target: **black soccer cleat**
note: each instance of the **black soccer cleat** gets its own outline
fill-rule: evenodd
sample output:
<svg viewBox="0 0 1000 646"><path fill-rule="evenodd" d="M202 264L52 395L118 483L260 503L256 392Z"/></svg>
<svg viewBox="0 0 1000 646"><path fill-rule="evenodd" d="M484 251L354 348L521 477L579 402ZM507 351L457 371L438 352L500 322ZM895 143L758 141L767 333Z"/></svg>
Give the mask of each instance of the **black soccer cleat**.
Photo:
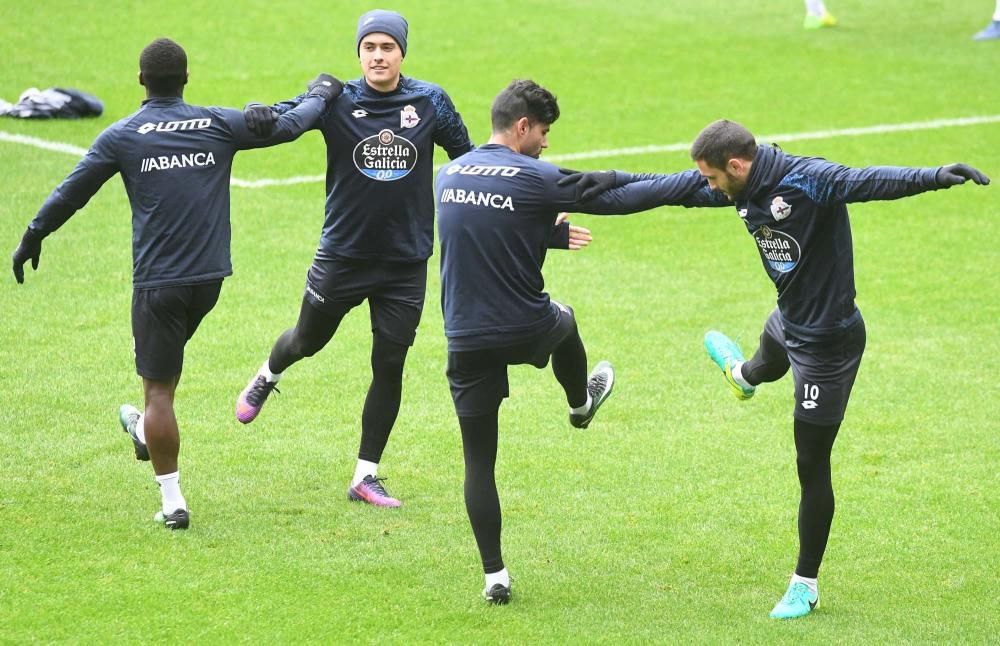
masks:
<svg viewBox="0 0 1000 646"><path fill-rule="evenodd" d="M486 602L495 605L504 605L510 602L511 594L511 588L500 583L497 583L488 589L484 589L483 593L483 597Z"/></svg>
<svg viewBox="0 0 1000 646"><path fill-rule="evenodd" d="M165 514L161 511L157 512L154 517L154 521L162 524L167 528L172 530L187 529L190 523L190 515L187 509L178 509L169 514Z"/></svg>
<svg viewBox="0 0 1000 646"><path fill-rule="evenodd" d="M587 389L592 401L590 409L586 413L580 414L570 413L569 418L572 426L583 429L587 428L594 417L598 409L611 394L614 383L614 368L608 361L601 361L595 367L588 378Z"/></svg>
<svg viewBox="0 0 1000 646"><path fill-rule="evenodd" d="M141 414L136 408L128 404L124 404L120 407L119 414L119 420L123 429L129 436L133 443L136 459L142 461L149 461L150 458L147 446L138 437L136 433L136 426L140 418Z"/></svg>

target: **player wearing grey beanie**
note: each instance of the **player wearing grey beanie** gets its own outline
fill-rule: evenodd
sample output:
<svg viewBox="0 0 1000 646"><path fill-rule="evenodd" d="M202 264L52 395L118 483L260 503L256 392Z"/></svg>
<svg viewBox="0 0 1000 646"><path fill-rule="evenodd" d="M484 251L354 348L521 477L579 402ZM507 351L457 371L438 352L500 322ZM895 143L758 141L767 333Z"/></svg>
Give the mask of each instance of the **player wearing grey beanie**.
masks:
<svg viewBox="0 0 1000 646"><path fill-rule="evenodd" d="M399 46L404 58L406 54L408 26L406 19L399 13L387 10L375 9L364 14L359 18L356 39L356 51L359 51L362 39L367 35L373 33L384 33L392 37Z"/></svg>
<svg viewBox="0 0 1000 646"><path fill-rule="evenodd" d="M301 360L320 351L335 334L344 316L367 300L372 325L371 382L360 417L361 439L354 475L347 490L348 499L383 508L399 507L402 502L388 493L377 470L402 403L403 369L409 348L414 342L425 299L428 263L433 247L435 214L433 188L434 148L440 145L453 160L474 148L465 125L447 93L436 84L402 76L400 71L407 45L408 22L396 12L374 9L358 19L356 50L362 77L345 82L342 94L326 109L314 128L321 131L327 144L325 220L295 327L278 336L266 361L237 398L236 415L241 423L253 422L284 372ZM266 130L279 116L305 100L305 94L272 106L252 105L247 108L247 120Z"/></svg>

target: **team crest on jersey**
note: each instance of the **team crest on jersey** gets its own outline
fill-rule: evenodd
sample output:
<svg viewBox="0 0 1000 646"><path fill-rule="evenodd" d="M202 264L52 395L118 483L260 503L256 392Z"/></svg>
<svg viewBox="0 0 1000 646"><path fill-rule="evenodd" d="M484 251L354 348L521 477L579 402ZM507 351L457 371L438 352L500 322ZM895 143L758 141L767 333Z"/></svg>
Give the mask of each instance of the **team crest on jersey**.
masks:
<svg viewBox="0 0 1000 646"><path fill-rule="evenodd" d="M770 208L772 215L776 221L780 221L786 218L790 215L792 209L791 205L785 202L781 196L776 196L772 201Z"/></svg>
<svg viewBox="0 0 1000 646"><path fill-rule="evenodd" d="M408 175L417 163L418 152L416 146L406 138L397 135L389 129L383 129L377 134L366 138L359 142L352 153L356 168L367 177L380 181L392 181L400 179Z"/></svg>
<svg viewBox="0 0 1000 646"><path fill-rule="evenodd" d="M400 112L400 126L403 128L413 128L420 122L420 118L417 113L413 105L406 105Z"/></svg>
<svg viewBox="0 0 1000 646"><path fill-rule="evenodd" d="M741 208L739 209L738 210L738 216L745 220L747 218L748 214L748 209L746 208Z"/></svg>
<svg viewBox="0 0 1000 646"><path fill-rule="evenodd" d="M753 233L763 260L773 269L780 273L790 272L798 264L801 252L799 243L792 237L780 231L773 230L766 226L762 226Z"/></svg>

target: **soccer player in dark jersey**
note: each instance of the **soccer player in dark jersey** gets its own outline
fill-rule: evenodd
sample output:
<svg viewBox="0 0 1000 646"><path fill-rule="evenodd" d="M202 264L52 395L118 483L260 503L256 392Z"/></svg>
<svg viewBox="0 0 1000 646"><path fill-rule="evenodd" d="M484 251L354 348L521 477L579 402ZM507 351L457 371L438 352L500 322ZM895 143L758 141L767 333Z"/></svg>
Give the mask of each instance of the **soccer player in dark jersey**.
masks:
<svg viewBox="0 0 1000 646"><path fill-rule="evenodd" d="M432 252L434 210L432 180L434 144L441 146L452 159L473 148L465 125L445 91L437 85L401 76L400 69L407 50L407 21L395 11L374 10L360 16L355 41L363 76L346 84L342 94L324 113L314 127L322 132L327 145L326 215L316 256L308 272L298 322L278 337L266 361L236 400L236 419L245 424L254 420L285 370L303 358L316 354L330 341L344 316L367 299L373 335L371 358L372 379L361 416L361 441L355 473L347 492L348 499L383 507L399 507L400 501L387 493L377 469L400 408L404 360L415 336L424 303L427 261ZM303 96L272 106L248 106L248 125L265 130L276 116L303 101Z"/></svg>
<svg viewBox="0 0 1000 646"><path fill-rule="evenodd" d="M64 224L116 173L120 173L131 204L133 227L133 284L132 325L137 373L143 378L145 405L143 414L129 404L121 406L119 420L132 440L137 460L151 460L163 501L155 519L171 529L186 529L191 521L188 506L180 490L178 463L180 437L173 407L174 394L181 375L185 344L218 300L223 279L232 273L230 254L230 173L236 151L275 145L296 139L318 119L327 103L340 94L341 84L333 77L320 74L299 106L278 119L272 134L265 138L248 131L243 113L236 109L194 106L183 102L183 90L188 78L186 52L170 39L156 39L141 52L139 82L147 91L141 109L105 129L69 176L56 188L33 219L13 255L13 269L17 283L24 283L23 265L29 260L37 270L43 239Z"/></svg>
<svg viewBox="0 0 1000 646"><path fill-rule="evenodd" d="M721 369L730 388L741 401L752 397L758 384L779 380L791 367L795 393L793 429L801 491L798 520L799 544L798 561L787 591L770 613L772 618L794 618L808 614L818 603L817 579L835 509L829 460L866 344L865 324L855 302L852 240L846 203L895 199L965 183L989 184L987 176L963 163L933 168L874 167L853 169L821 159L790 156L775 146L759 146L750 131L735 122L721 120L708 125L692 144L691 155L703 180L685 195L663 193L660 205L673 204L691 207L735 205L737 212L754 240L765 270L777 288L777 307L766 321L756 354L746 362L738 345L718 331L708 331L704 340L709 356ZM617 179L615 170L569 177L587 197L603 188L649 184L648 192L657 193L655 185L664 175L627 175Z"/></svg>
<svg viewBox="0 0 1000 646"><path fill-rule="evenodd" d="M448 378L462 434L465 464L464 500L485 571L484 597L491 603L506 603L511 595L510 580L500 552L501 513L495 478L499 407L508 394L507 366L525 364L544 369L551 357L553 372L566 394L571 425L586 428L615 385L611 363L600 361L588 377L586 354L572 309L551 299L544 289L542 270L554 221L561 210L600 214L623 214L647 209L663 195L684 195L703 182L695 171L665 177L653 182L610 190L585 203L578 202L572 180L559 185L564 176L558 167L537 159L546 146L550 126L560 116L556 97L533 81L515 81L498 95L492 107L492 136L489 142L440 169L435 186L441 254L442 305L448 348Z"/></svg>

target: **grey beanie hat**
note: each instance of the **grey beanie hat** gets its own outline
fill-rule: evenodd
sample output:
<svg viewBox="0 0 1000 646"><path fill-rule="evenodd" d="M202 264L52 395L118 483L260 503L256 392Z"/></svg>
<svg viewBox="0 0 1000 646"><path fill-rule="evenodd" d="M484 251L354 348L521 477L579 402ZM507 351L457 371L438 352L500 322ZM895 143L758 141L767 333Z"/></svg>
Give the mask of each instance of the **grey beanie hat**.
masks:
<svg viewBox="0 0 1000 646"><path fill-rule="evenodd" d="M379 9L375 9L365 13L359 18L357 30L356 51L359 52L360 44L363 38L370 33L385 33L392 37L398 44L404 57L406 56L408 24L405 18L397 12Z"/></svg>

